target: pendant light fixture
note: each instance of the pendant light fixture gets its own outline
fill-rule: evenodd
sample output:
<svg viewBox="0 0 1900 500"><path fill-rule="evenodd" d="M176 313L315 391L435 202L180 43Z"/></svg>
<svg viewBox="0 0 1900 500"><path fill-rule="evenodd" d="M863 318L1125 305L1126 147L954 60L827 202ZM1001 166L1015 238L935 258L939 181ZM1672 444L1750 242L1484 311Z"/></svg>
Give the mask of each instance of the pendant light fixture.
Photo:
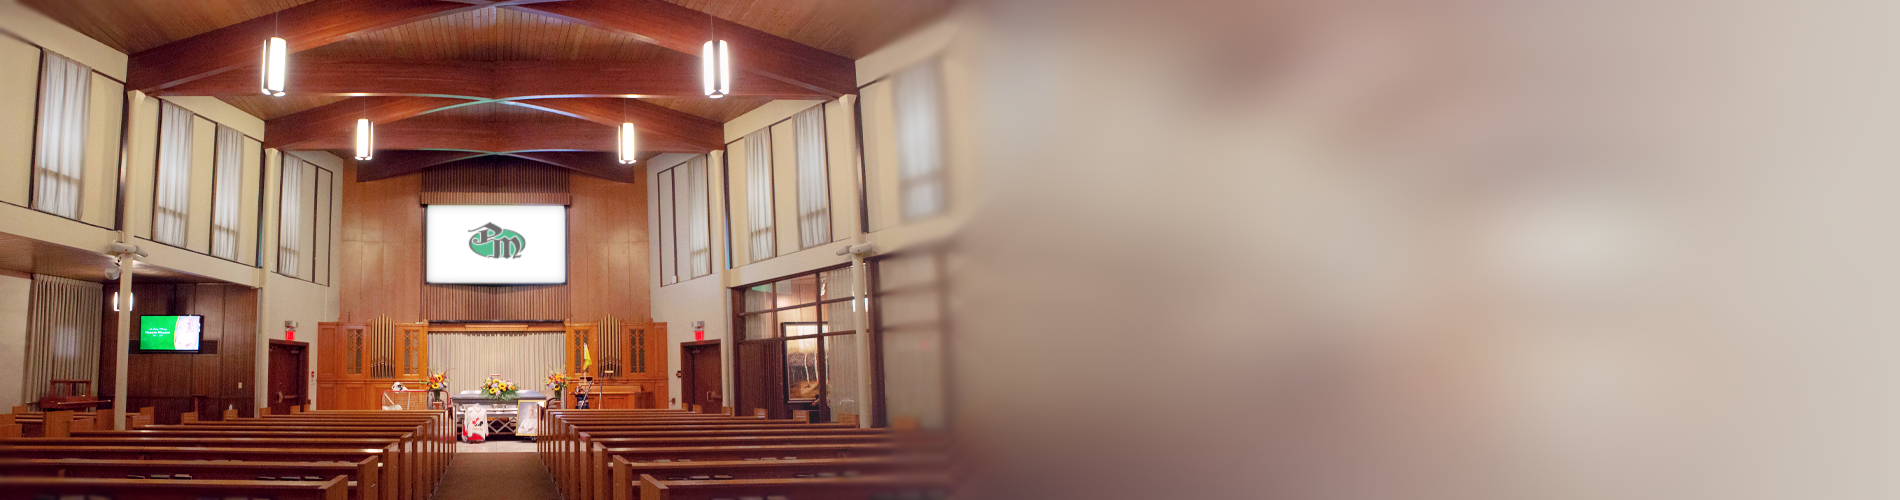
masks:
<svg viewBox="0 0 1900 500"><path fill-rule="evenodd" d="M357 121L355 133L355 159L361 161L371 160L373 152L373 124L367 117L367 100L364 101L364 115Z"/></svg>
<svg viewBox="0 0 1900 500"><path fill-rule="evenodd" d="M731 74L728 45L726 41L718 39L716 35L716 29L713 25L713 18L709 15L709 31L712 35L712 39L705 43L702 50L702 71L706 95L711 98L721 98L731 93Z"/></svg>
<svg viewBox="0 0 1900 500"><path fill-rule="evenodd" d="M632 164L637 162L637 135L635 127L630 121L626 121L625 101L623 98L623 123L619 126L618 139L618 161L622 164Z"/></svg>
<svg viewBox="0 0 1900 500"><path fill-rule="evenodd" d="M287 76L287 41L277 35L276 19L274 18L273 36L264 41L263 53L261 87L263 94L273 96L284 96L285 92Z"/></svg>

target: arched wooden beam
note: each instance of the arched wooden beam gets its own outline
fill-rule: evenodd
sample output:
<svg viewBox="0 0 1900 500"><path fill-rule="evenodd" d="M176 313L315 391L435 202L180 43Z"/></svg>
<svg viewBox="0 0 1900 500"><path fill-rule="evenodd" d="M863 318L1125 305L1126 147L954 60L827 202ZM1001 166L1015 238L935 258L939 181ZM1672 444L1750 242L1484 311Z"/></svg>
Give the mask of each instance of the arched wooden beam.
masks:
<svg viewBox="0 0 1900 500"><path fill-rule="evenodd" d="M392 144L414 145L407 136L388 143L390 133L412 135L402 131L416 126L404 125L404 120L448 109L487 102L499 102L539 110L605 126L609 135L623 119L634 122L639 132L639 149L646 151L675 152L704 152L723 148L723 127L716 122L635 99L599 98L510 100L503 101L411 96L407 97L361 97L270 120L266 124L266 146L285 150L320 149L327 144L349 144L356 120L368 116L377 127L378 147L401 149L470 149L448 146L462 143L473 138L452 133L436 134L452 140L439 145L419 145L415 147L399 147ZM463 120L458 123L477 135L490 128L487 123ZM605 141L585 149L612 148L615 144L611 137ZM580 127L584 138L594 138L601 131ZM474 148L486 151L515 150L504 149Z"/></svg>
<svg viewBox="0 0 1900 500"><path fill-rule="evenodd" d="M499 153L464 151L392 151L380 152L371 160L357 162L357 182L366 182L390 178L417 172L429 168L451 166L472 161L486 161L503 156L536 162L563 168L606 179L622 182L636 182L643 173L642 164L619 164L614 153L584 152L523 152ZM642 161L659 153L642 154Z"/></svg>
<svg viewBox="0 0 1900 500"><path fill-rule="evenodd" d="M639 61L505 61L501 62L446 60L351 60L328 58L290 57L286 88L292 95L403 95L457 97L473 99L502 99L559 97L703 96L698 58L667 52L657 58ZM250 95L258 93L259 62L254 61L240 68L154 91L155 96L205 96ZM734 77L733 95L785 98L828 98L826 94L759 75L743 73Z"/></svg>
<svg viewBox="0 0 1900 500"><path fill-rule="evenodd" d="M369 32L476 9L513 5L546 0L467 0L463 2L448 2L437 0L317 0L153 48L130 56L128 64L128 87L150 93L248 65L254 68L260 58L263 41L272 36L284 37L291 52L304 51L346 39L357 33ZM255 70L245 74L255 83L258 74Z"/></svg>
<svg viewBox="0 0 1900 500"><path fill-rule="evenodd" d="M426 168L474 158L495 155L488 152L433 150L395 150L393 151L378 151L369 161L356 161L356 181L365 182L389 178L420 171ZM345 152L340 155L347 158L351 153Z"/></svg>
<svg viewBox="0 0 1900 500"><path fill-rule="evenodd" d="M855 93L857 88L855 62L848 58L715 17L703 12L661 0L574 0L566 2L510 6L505 8L538 14L629 35L638 40L662 46L697 58L704 42L716 31L718 38L728 41L735 71L766 76L832 97Z"/></svg>
<svg viewBox="0 0 1900 500"><path fill-rule="evenodd" d="M432 149L474 151L501 153L527 151L589 151L612 152L616 150L617 131L612 127L575 119L543 120L500 122L461 118L434 118L425 120L408 120L376 125L373 145L378 151ZM685 142L662 136L658 137L642 137L638 150L668 153L704 153L711 150L703 144ZM350 132L340 132L303 141L296 149L351 149L354 143Z"/></svg>

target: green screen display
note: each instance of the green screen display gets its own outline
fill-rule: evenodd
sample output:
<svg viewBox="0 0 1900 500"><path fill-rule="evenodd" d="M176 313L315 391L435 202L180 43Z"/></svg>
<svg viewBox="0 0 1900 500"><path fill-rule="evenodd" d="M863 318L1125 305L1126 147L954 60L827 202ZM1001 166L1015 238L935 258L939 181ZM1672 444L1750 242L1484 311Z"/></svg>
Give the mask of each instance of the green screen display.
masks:
<svg viewBox="0 0 1900 500"><path fill-rule="evenodd" d="M202 316L191 316L142 316L140 320L140 349L148 351L199 351L202 331Z"/></svg>

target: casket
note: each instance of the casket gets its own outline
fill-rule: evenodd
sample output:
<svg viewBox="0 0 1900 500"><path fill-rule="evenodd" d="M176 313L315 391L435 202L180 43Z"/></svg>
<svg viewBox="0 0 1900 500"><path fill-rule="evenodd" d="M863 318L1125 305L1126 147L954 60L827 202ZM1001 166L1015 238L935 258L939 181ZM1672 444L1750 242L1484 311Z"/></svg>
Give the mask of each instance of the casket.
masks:
<svg viewBox="0 0 1900 500"><path fill-rule="evenodd" d="M451 407L455 410L457 422L464 421L464 416L470 408L479 407L485 411L488 434L509 434L521 436L533 436L538 434L538 409L549 399L545 394L532 390L520 390L512 397L492 397L481 390L467 390L450 397Z"/></svg>

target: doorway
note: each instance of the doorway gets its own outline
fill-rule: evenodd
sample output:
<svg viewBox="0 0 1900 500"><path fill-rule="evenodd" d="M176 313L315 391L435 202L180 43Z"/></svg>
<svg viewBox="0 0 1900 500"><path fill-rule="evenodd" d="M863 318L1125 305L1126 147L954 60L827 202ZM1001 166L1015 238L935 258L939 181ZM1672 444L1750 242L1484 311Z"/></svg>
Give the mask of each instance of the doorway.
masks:
<svg viewBox="0 0 1900 500"><path fill-rule="evenodd" d="M272 339L269 344L268 361L268 382L266 398L272 415L282 415L290 413L290 407L307 404L308 344L303 342L296 342Z"/></svg>
<svg viewBox="0 0 1900 500"><path fill-rule="evenodd" d="M724 407L720 345L720 340L681 343L682 408L690 408L694 405L701 405L703 413L720 413Z"/></svg>

